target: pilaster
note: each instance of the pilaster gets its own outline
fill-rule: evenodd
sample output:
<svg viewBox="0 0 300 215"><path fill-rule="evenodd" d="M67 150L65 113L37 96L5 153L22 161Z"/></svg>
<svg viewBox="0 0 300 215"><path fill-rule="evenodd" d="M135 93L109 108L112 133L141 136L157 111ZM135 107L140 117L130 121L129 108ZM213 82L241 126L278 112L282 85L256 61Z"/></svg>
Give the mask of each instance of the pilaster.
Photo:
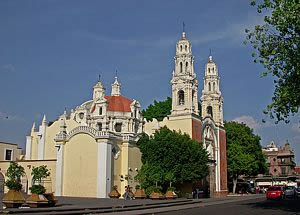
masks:
<svg viewBox="0 0 300 215"><path fill-rule="evenodd" d="M63 196L63 181L64 163L64 153L65 143L60 143L56 145L57 149L57 153L56 170L56 178L55 195L58 196Z"/></svg>
<svg viewBox="0 0 300 215"><path fill-rule="evenodd" d="M108 198L108 195L111 191L112 181L111 174L111 170L112 164L111 166L112 152L112 147L110 143L109 143L107 139L99 139L97 140L98 148L98 152L97 173L97 198Z"/></svg>
<svg viewBox="0 0 300 215"><path fill-rule="evenodd" d="M32 141L33 137L31 136L26 136L26 151L25 158L26 160L30 160L31 159L32 145Z"/></svg>

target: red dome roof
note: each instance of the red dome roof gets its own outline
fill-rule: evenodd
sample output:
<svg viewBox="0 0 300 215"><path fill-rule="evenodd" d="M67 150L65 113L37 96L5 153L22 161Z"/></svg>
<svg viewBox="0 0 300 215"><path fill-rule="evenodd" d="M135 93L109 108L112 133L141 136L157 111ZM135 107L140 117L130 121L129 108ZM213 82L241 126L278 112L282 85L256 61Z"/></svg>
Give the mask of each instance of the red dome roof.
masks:
<svg viewBox="0 0 300 215"><path fill-rule="evenodd" d="M132 100L129 99L125 97L121 96L105 96L105 98L108 102L108 104L107 111L118 112L131 112L130 104L132 103Z"/></svg>

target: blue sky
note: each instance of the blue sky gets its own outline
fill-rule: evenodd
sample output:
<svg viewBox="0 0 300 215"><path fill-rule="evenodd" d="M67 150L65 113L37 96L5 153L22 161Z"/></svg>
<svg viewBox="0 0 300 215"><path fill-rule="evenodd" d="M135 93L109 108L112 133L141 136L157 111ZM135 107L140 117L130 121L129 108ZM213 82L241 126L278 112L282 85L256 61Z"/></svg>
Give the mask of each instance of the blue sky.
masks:
<svg viewBox="0 0 300 215"><path fill-rule="evenodd" d="M151 0L121 1L47 0L42 1L2 0L0 4L0 132L0 140L17 143L24 147L25 137L29 132L33 122L40 123L43 113L49 121L56 119L66 107L68 111L92 97L92 88L100 74L109 95L116 68L122 85L122 94L128 97L138 99L145 109L154 99L161 100L170 95L170 80L174 65L175 45L181 34L183 21L185 22L187 35L192 44L192 48L195 59L195 69L199 83L199 92L202 93L204 68L211 48L221 76L221 87L224 98L224 116L226 120L236 120L246 122L262 139L261 144L265 145L272 140L282 145L288 139L296 153L296 161L300 164L300 141L299 114L292 118L291 123L287 125L283 123L276 125L270 119L264 124L260 122L265 117L262 112L266 105L271 102L273 87L272 77L260 78L263 67L253 63L251 46L242 44L245 39L244 30L262 22L262 17L250 6L248 1L227 0L197 1L183 1L173 0L165 1Z"/></svg>

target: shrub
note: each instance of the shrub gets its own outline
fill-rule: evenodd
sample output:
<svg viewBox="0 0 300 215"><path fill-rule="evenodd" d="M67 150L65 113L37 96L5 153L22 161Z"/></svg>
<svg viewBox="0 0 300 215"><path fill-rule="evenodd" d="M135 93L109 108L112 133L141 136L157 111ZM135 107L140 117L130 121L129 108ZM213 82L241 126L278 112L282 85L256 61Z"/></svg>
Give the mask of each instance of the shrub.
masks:
<svg viewBox="0 0 300 215"><path fill-rule="evenodd" d="M160 186L155 187L157 186L151 186L147 188L146 188L145 192L147 196L150 196L152 192L160 193L162 189L162 187Z"/></svg>
<svg viewBox="0 0 300 215"><path fill-rule="evenodd" d="M30 189L32 193L39 194L44 194L46 191L45 187L41 185L33 185L33 186L28 189Z"/></svg>
<svg viewBox="0 0 300 215"><path fill-rule="evenodd" d="M25 172L23 167L19 165L15 162L10 162L10 165L8 169L7 170L6 175L8 178L8 179L5 183L6 186L11 190L15 190L20 191L22 188L22 184L20 183L21 179L21 177L25 175Z"/></svg>
<svg viewBox="0 0 300 215"><path fill-rule="evenodd" d="M170 191L174 191L172 192L176 191L176 188L174 187L168 187L167 190Z"/></svg>
<svg viewBox="0 0 300 215"><path fill-rule="evenodd" d="M20 191L22 188L22 184L21 184L18 182L14 180L7 180L5 183L5 184L8 188L9 190L13 190Z"/></svg>

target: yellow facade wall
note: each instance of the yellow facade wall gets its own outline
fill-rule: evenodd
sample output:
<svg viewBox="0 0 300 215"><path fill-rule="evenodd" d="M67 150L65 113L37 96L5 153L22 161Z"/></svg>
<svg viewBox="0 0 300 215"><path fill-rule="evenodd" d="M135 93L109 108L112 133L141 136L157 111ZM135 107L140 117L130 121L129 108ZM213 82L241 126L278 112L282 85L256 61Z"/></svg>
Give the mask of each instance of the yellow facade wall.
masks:
<svg viewBox="0 0 300 215"><path fill-rule="evenodd" d="M159 122L155 119L153 119L153 121L145 123L145 133L147 133L149 135L153 134L155 131L156 130L160 128L165 126L169 128L170 130L174 130L178 132L180 131L187 134L191 137L192 137L192 115L190 114L186 115L181 115L175 116L165 117L163 121Z"/></svg>
<svg viewBox="0 0 300 215"><path fill-rule="evenodd" d="M25 172L25 175L21 180L23 186L23 190L27 191L26 190L26 186L28 188L27 189L32 186L32 180L31 175L32 169L33 167L37 167L42 165L46 165L49 170L50 174L50 176L46 178L43 182L43 184L45 187L47 192L52 193L50 192L55 192L55 188L56 168L56 160L54 159L52 160L40 160L42 161L34 160L18 161L17 163L23 167ZM7 180L6 173L10 163L9 161L0 161L0 168L1 168L0 172L5 176L5 180ZM9 189L5 188L5 192L9 191L7 190Z"/></svg>
<svg viewBox="0 0 300 215"><path fill-rule="evenodd" d="M96 197L97 185L97 174L98 146L94 138L86 134L79 134L72 137L70 141L66 143L65 147L63 179L63 196L86 197Z"/></svg>

